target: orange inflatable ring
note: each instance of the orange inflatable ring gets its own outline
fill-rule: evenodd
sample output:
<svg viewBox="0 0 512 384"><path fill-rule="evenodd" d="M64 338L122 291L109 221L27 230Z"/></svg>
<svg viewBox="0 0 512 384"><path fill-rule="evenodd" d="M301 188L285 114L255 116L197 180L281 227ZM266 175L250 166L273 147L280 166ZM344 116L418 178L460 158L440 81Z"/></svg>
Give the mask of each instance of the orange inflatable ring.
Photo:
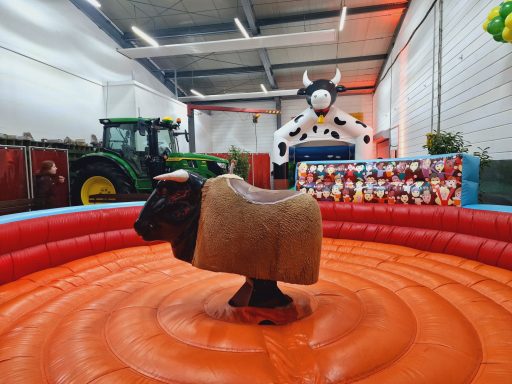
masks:
<svg viewBox="0 0 512 384"><path fill-rule="evenodd" d="M168 244L136 246L102 252L29 274L0 287L0 382L15 383L366 383L511 383L512 374L512 272L461 257L376 242L324 238L320 280L312 286L279 285L284 291L313 310L294 323L280 326L264 326L231 321L226 312L225 302L242 283L242 277L199 270L173 258Z"/></svg>

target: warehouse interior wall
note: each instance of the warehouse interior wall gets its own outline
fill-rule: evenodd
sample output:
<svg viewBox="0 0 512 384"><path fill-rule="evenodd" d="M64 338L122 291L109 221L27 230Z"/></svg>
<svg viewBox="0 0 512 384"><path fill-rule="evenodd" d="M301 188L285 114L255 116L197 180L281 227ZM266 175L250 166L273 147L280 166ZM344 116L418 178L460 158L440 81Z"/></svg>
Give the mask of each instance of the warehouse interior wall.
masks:
<svg viewBox="0 0 512 384"><path fill-rule="evenodd" d="M261 114L255 129L252 119L252 114L248 113L216 112L211 113L211 139L213 152L227 152L230 146L234 145L249 152L272 153L273 135L278 128L276 115L268 114ZM334 105L348 113L360 113L364 121L371 125L373 118L373 111L372 94L362 95L338 96ZM285 124L309 107L304 97L299 99L287 100L281 100L281 125ZM274 100L264 101L254 101L248 100L243 102L226 102L211 104L222 106L242 108L267 109L276 109L276 104ZM325 144L336 145L334 141Z"/></svg>
<svg viewBox="0 0 512 384"><path fill-rule="evenodd" d="M67 136L73 139L84 139L89 143L91 133L101 137L102 129L97 119L107 116L108 103L120 105L129 101L123 108L134 112L129 116L125 115L116 117L134 117L139 109L144 113L155 113L151 106L164 106L166 110L172 109L172 93L138 63L116 52L116 43L100 29L69 1L16 0L0 2L0 112L2 116L0 123L0 134L20 135L24 132L31 132L35 139L63 139ZM126 94L115 92L109 84L129 81L139 84ZM181 119L186 123L186 107ZM110 100L105 99L107 86Z"/></svg>
<svg viewBox="0 0 512 384"><path fill-rule="evenodd" d="M491 9L498 4L495 0L444 0L428 1L412 0L394 46L382 72L374 97L374 127L377 133L389 130L391 145L397 148L399 157L422 155L427 153L422 147L426 141L426 134L440 129L451 132L461 132L465 140L471 144L470 151L478 151L478 147L484 148L489 147L489 153L494 160L512 159L512 120L510 116L512 109L512 45L495 42L490 35L482 30L482 25Z"/></svg>

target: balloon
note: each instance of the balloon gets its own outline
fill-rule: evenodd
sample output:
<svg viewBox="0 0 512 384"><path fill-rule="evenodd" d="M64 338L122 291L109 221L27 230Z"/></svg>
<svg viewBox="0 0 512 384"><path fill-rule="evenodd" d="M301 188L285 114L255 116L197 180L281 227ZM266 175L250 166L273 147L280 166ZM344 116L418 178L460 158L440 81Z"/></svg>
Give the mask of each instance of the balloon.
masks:
<svg viewBox="0 0 512 384"><path fill-rule="evenodd" d="M490 21L491 20L486 20L483 24L482 26L485 32L486 30L487 32L487 27Z"/></svg>
<svg viewBox="0 0 512 384"><path fill-rule="evenodd" d="M507 27L506 26L503 30L502 35L503 40L507 41L512 43L512 29Z"/></svg>
<svg viewBox="0 0 512 384"><path fill-rule="evenodd" d="M508 3L504 3L501 5L499 13L502 18L505 19L508 15L512 13L512 2L506 2Z"/></svg>
<svg viewBox="0 0 512 384"><path fill-rule="evenodd" d="M512 14L509 14L505 20L505 26L512 29Z"/></svg>
<svg viewBox="0 0 512 384"><path fill-rule="evenodd" d="M504 20L499 16L497 16L490 21L488 25L487 30L490 34L494 35L499 34L501 35L502 31L505 26Z"/></svg>
<svg viewBox="0 0 512 384"><path fill-rule="evenodd" d="M497 33L499 34L494 34L493 37L495 41L499 42L503 42L504 40L501 33Z"/></svg>
<svg viewBox="0 0 512 384"><path fill-rule="evenodd" d="M491 20L497 16L499 16L499 14L500 6L497 6L493 8L488 15L487 19L490 20Z"/></svg>

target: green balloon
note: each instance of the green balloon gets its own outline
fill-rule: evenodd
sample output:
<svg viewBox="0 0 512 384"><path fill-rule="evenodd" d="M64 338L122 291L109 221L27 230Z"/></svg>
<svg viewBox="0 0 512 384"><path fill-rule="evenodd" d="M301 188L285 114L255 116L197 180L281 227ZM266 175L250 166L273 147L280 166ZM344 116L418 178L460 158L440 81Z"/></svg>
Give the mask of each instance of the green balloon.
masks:
<svg viewBox="0 0 512 384"><path fill-rule="evenodd" d="M512 2L508 2L502 4L499 11L501 17L504 19L511 13L512 13Z"/></svg>
<svg viewBox="0 0 512 384"><path fill-rule="evenodd" d="M487 31L492 35L501 34L505 26L504 21L504 19L499 16L495 16L489 23L487 27Z"/></svg>
<svg viewBox="0 0 512 384"><path fill-rule="evenodd" d="M493 39L498 42L504 42L504 40L501 33L498 33L493 35Z"/></svg>

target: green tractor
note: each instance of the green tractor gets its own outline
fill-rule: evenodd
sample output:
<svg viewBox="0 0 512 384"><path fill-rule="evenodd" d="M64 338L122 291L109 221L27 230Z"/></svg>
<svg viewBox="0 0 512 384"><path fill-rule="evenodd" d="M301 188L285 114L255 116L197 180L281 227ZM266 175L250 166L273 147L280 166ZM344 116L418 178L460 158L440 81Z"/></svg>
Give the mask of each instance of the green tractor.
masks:
<svg viewBox="0 0 512 384"><path fill-rule="evenodd" d="M182 169L193 171L207 178L213 177L225 173L227 168L227 160L213 156L191 153L180 153L178 143L177 136L184 135L188 142L188 133L177 131L180 127L180 119L175 122L167 118L107 118L99 120L103 127L103 145L99 151L85 155L71 163L71 174L72 178L71 193L71 200L74 205L87 204L93 203L89 196L98 195L110 195L139 194L150 193L154 186L153 177L160 174Z"/></svg>

